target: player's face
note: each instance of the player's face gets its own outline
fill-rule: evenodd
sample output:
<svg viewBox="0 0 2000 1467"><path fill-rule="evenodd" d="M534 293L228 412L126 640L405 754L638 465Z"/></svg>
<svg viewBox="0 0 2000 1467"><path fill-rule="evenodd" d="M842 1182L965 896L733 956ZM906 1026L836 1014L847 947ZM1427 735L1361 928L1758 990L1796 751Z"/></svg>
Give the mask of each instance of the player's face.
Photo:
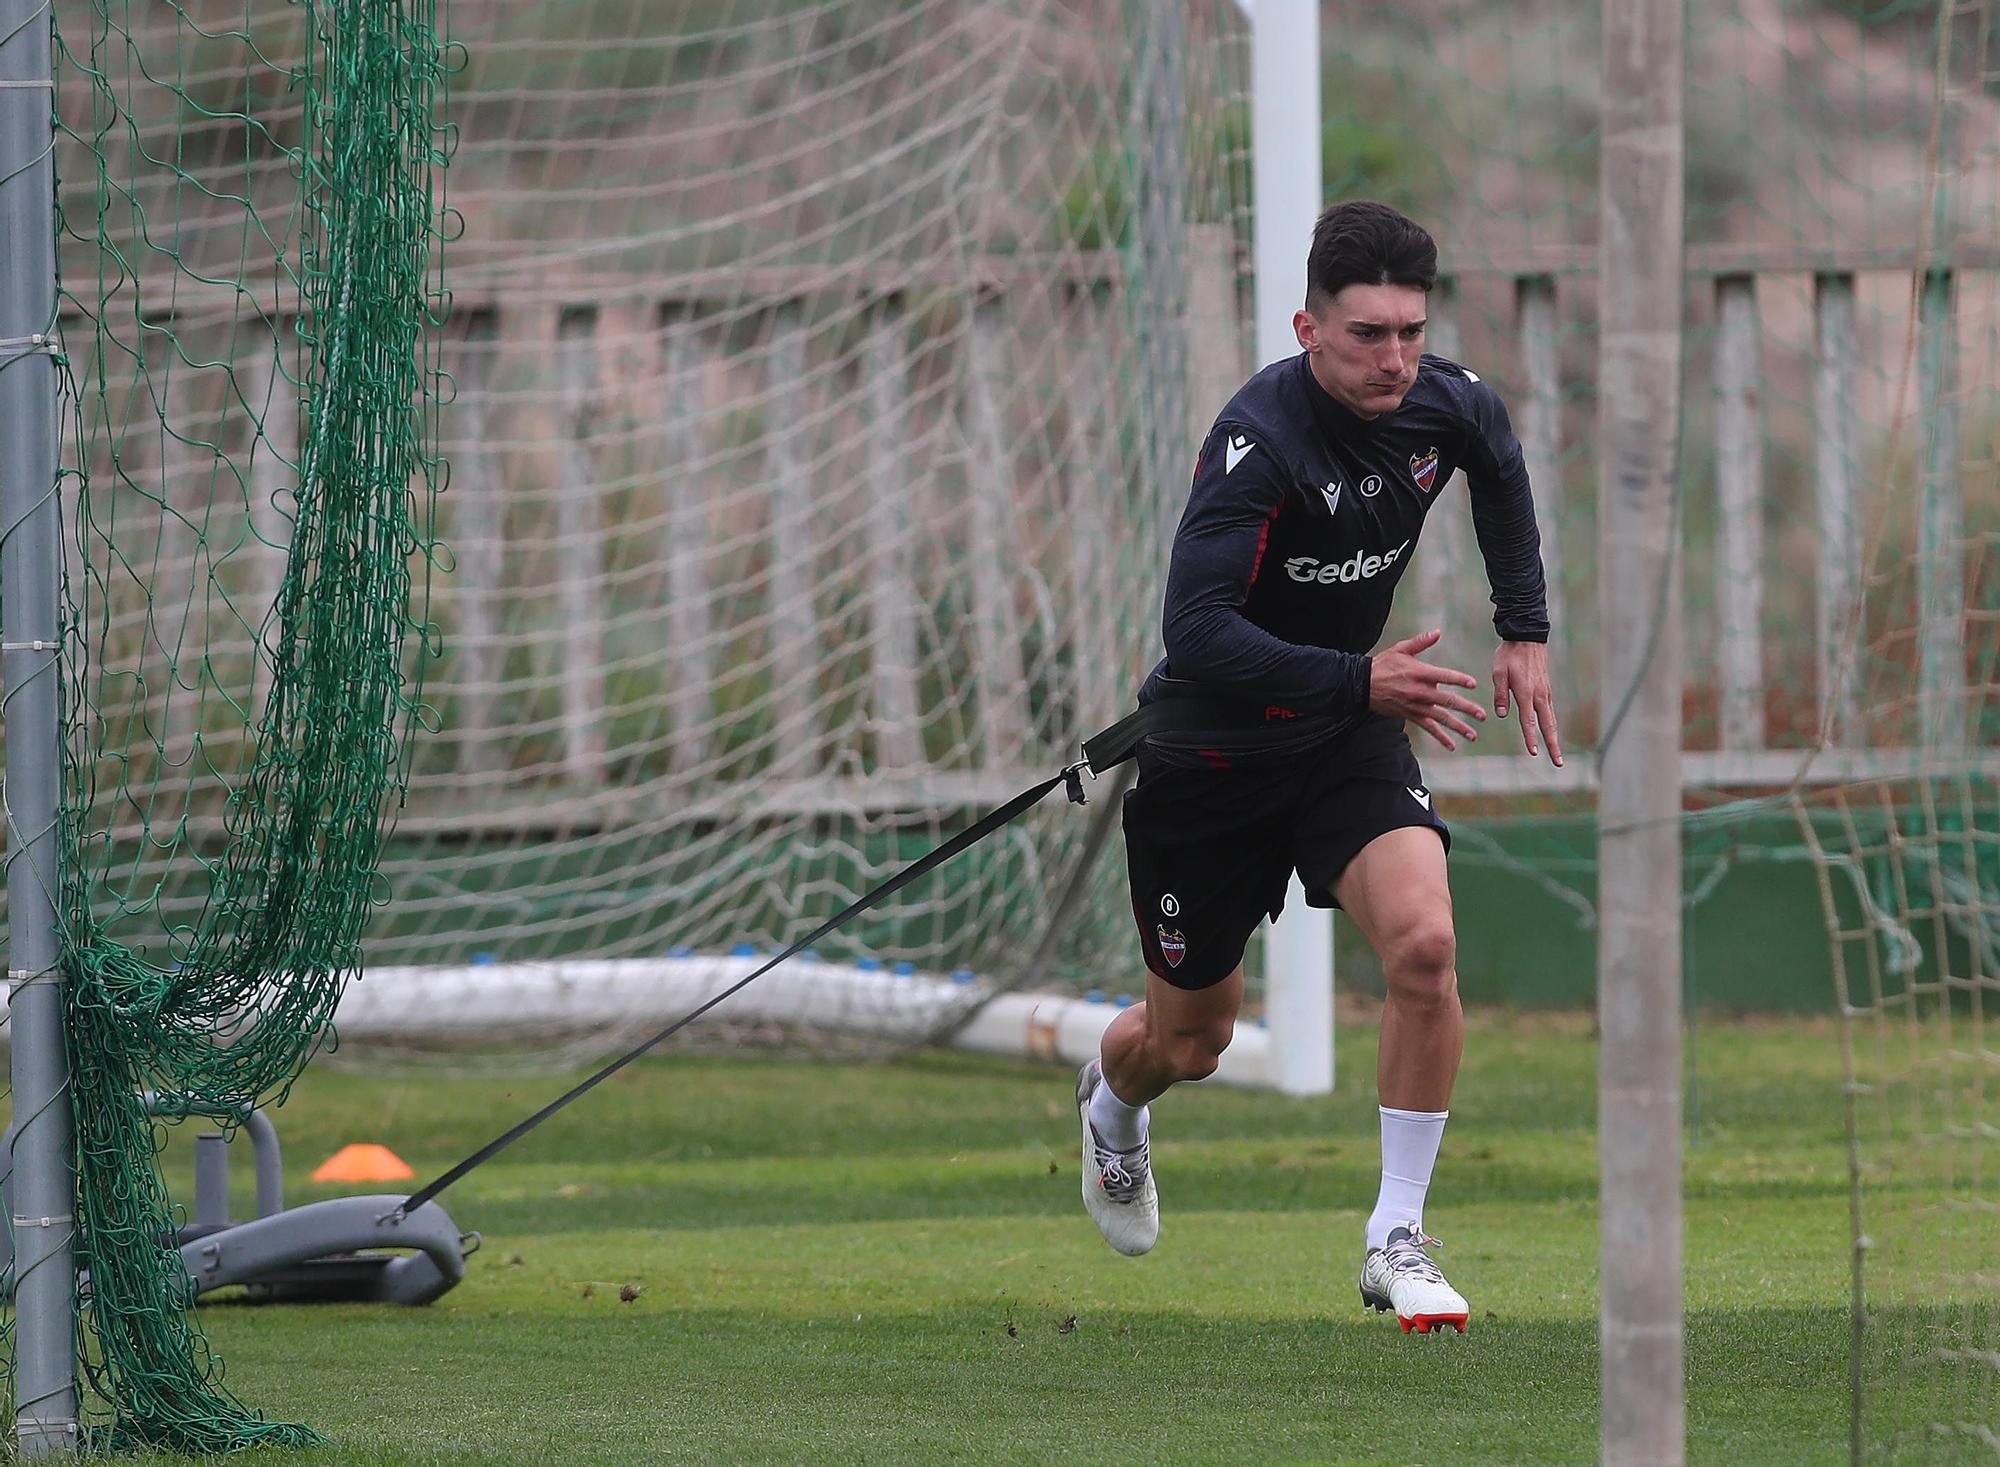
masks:
<svg viewBox="0 0 2000 1467"><path fill-rule="evenodd" d="M1412 285L1350 284L1326 300L1318 313L1301 309L1294 317L1299 344L1308 352L1316 379L1329 394L1359 417L1373 418L1396 409L1414 383L1423 346L1427 311L1427 293Z"/></svg>

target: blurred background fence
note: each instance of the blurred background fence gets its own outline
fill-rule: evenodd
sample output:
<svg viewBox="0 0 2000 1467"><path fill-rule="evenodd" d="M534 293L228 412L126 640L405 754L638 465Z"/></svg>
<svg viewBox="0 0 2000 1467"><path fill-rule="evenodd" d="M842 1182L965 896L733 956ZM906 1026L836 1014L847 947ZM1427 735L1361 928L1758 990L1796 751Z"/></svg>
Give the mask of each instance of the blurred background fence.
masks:
<svg viewBox="0 0 2000 1467"><path fill-rule="evenodd" d="M449 316L443 330L446 574L433 583L435 736L419 741L369 958L384 967L775 946L1022 784L1123 708L1154 654L1163 559L1201 435L1250 362L1248 27L1236 4L916 0L908 4L460 0ZM1689 7L1688 389L1681 499L1691 970L1698 1000L1745 1007L1827 1008L1823 913L1787 790L1827 820L1826 789L1946 764L1991 788L1999 235L2000 119L1987 6L1700 0ZM63 91L66 310L93 331L74 455L96 478L129 575L85 575L110 542L89 523L72 536L72 583L107 633L100 669L108 767L102 907L144 949L202 908L233 766L254 740L262 629L285 561L288 481L301 457L300 326L281 286L296 267L287 73L302 36L286 4L83 5L56 6L69 65L100 80ZM1324 4L1324 155L1329 197L1384 197L1433 227L1444 257L1431 346L1494 380L1511 405L1535 481L1554 599L1568 770L1515 759L1504 735L1426 769L1458 829L1467 993L1522 1002L1587 1001L1593 981L1592 745L1606 715L1595 637L1594 287L1598 20L1592 5ZM1074 871L1086 821L1051 807L828 944L829 955L1014 976ZM1449 659L1483 671L1492 634L1458 480L1430 521L1393 629L1443 624ZM1128 988L1139 980L1115 852L1040 980Z"/></svg>

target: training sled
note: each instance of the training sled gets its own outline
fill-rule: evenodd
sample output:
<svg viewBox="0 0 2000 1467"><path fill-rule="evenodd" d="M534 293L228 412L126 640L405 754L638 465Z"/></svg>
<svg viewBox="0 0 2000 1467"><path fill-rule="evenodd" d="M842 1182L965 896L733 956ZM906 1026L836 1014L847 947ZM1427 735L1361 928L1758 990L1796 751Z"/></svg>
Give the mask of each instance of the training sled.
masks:
<svg viewBox="0 0 2000 1467"><path fill-rule="evenodd" d="M252 1221L206 1229L197 1222L181 1229L180 1255L199 1295L231 1285L243 1285L254 1299L266 1302L364 1302L424 1305L447 1293L465 1275L465 1259L478 1247L478 1234L461 1235L441 1206L429 1202L405 1216L394 1212L402 1197L379 1195L338 1198L283 1211Z"/></svg>
<svg viewBox="0 0 2000 1467"><path fill-rule="evenodd" d="M256 1169L258 1218L240 1223L228 1220L228 1140L213 1132L195 1138L196 1202L194 1218L180 1229L175 1241L198 1294L242 1285L253 1299L265 1302L365 1302L424 1305L445 1294L465 1276L465 1260L480 1246L478 1233L461 1233L441 1206L432 1201L403 1214L400 1195L349 1196L285 1209L282 1202L282 1161L275 1129L260 1108L246 1112L240 1128L251 1140ZM155 1098L147 1095L147 1104L158 1113Z"/></svg>
<svg viewBox="0 0 2000 1467"><path fill-rule="evenodd" d="M245 1112L238 1128L251 1139L256 1170L257 1218L235 1223L228 1218L229 1173L228 1138L216 1133L198 1135L195 1152L196 1194L194 1217L169 1241L177 1247L197 1297L225 1287L242 1286L258 1302L363 1302L422 1305L435 1301L464 1278L467 1258L479 1248L480 1234L461 1233L441 1206L431 1201L405 1212L401 1195L350 1196L284 1209L282 1159L274 1126L260 1108ZM6 1272L12 1276L11 1241L0 1238ZM150 1092L142 1097L153 1114L166 1113ZM10 1177L6 1205L12 1209Z"/></svg>

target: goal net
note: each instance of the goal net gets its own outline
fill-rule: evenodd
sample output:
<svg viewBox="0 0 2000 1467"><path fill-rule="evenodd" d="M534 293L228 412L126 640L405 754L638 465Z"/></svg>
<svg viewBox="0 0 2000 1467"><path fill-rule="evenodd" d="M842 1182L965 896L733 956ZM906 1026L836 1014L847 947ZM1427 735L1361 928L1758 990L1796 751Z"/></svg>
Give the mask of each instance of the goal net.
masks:
<svg viewBox="0 0 2000 1467"><path fill-rule="evenodd" d="M1247 371L1248 31L1231 0L1181 7L916 0L894 6L761 0L701 6L460 0L440 63L451 78L451 187L434 178L453 292L430 303L420 370L437 376L436 503L412 501L408 572L430 596L397 710L436 732L399 752L394 829L373 853L367 976L344 996L334 1033L423 1049L576 1055L682 1011L1075 754L1080 740L1125 712L1155 645L1159 583L1201 427ZM324 473L310 379L328 349L298 291L330 267L312 253L301 146L321 125L295 83L322 59L353 87L337 106L379 107L363 56L330 51L311 12L283 2L155 6L60 4L65 290L78 398L69 583L92 658L73 706L89 710L79 852L98 872L88 901L154 968L173 969L207 914L258 881L258 852L236 839L244 781L260 782L302 470ZM1110 798L1087 818L1050 802L731 1002L704 1031L923 1040L1024 980L1129 991L1136 964L1099 975L1106 951L1128 952L1118 863L1085 861ZM373 827L377 800L339 791L312 814Z"/></svg>
<svg viewBox="0 0 2000 1467"><path fill-rule="evenodd" d="M424 1047L592 1048L674 1016L1076 754L1078 742L1125 712L1153 649L1164 557L1202 427L1247 370L1248 32L1231 0L1176 6L914 0L907 3L545 4L474 0L454 9L466 69L457 79L451 205L465 225L453 245L442 535L453 555L435 610L445 652L426 690L441 732L420 746L383 878L396 897L371 930L369 974L343 1007L342 1032ZM717 1010L710 1037L790 1027L900 1041L918 1040L1025 975L1071 882L1087 885L1037 979L1071 988L1136 988L1125 914L1120 861L1080 865L1091 818L1053 800Z"/></svg>

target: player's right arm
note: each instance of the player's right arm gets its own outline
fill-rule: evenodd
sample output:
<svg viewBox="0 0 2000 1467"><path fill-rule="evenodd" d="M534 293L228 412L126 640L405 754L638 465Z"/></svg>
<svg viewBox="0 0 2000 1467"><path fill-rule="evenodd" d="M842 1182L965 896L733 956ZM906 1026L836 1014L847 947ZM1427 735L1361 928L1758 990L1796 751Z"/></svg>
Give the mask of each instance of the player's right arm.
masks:
<svg viewBox="0 0 2000 1467"><path fill-rule="evenodd" d="M1286 471L1257 430L1218 424L1201 450L1188 506L1175 537L1166 588L1163 629L1170 673L1233 696L1280 704L1301 713L1356 714L1369 704L1369 658L1357 654L1285 641L1250 619L1245 610L1256 578L1270 572L1265 559L1274 525L1286 505ZM1250 447L1231 458L1231 435L1250 440Z"/></svg>

